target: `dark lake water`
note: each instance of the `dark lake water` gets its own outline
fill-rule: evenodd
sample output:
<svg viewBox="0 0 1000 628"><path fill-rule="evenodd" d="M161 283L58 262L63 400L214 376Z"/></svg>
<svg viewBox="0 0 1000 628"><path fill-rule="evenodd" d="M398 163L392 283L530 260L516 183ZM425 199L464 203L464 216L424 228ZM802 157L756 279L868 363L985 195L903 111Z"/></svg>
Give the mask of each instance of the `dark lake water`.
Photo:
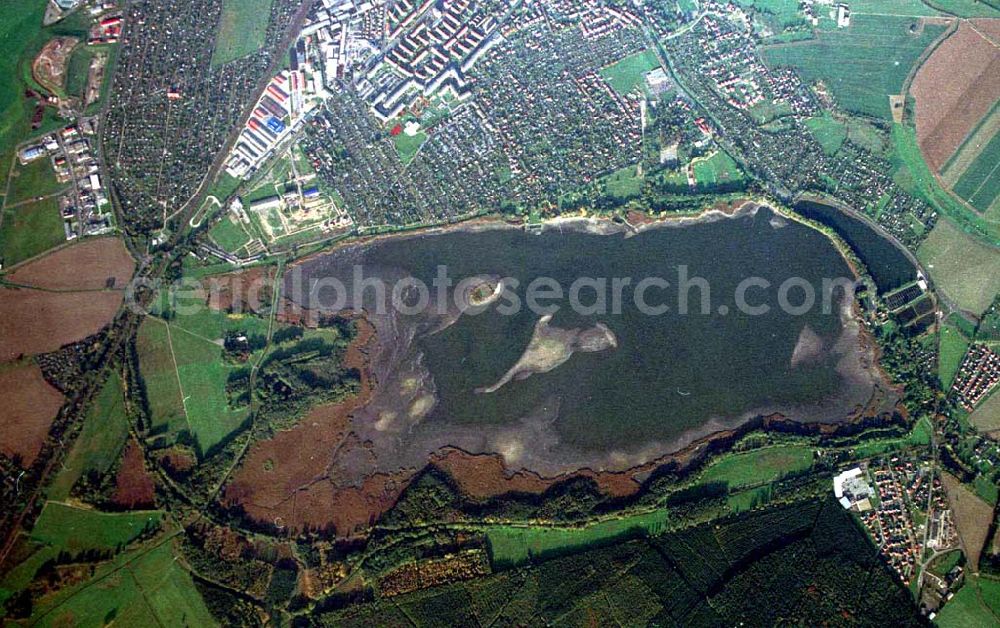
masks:
<svg viewBox="0 0 1000 628"><path fill-rule="evenodd" d="M879 234L863 221L827 204L808 201L803 201L795 205L795 210L807 218L814 220L835 230L851 247L868 270L880 293L888 292L916 279L916 268L899 248L886 238Z"/></svg>
<svg viewBox="0 0 1000 628"><path fill-rule="evenodd" d="M409 463L446 444L474 451L504 451L509 463L540 469L558 470L578 466L627 466L753 415L780 412L801 421L841 421L871 400L876 381L866 368L870 357L858 344L856 322L836 304L824 311L821 294L824 278L852 278L849 267L826 236L814 230L761 209L754 215L651 229L631 237L550 228L538 236L512 229L465 232L387 239L313 259L302 265L305 277L350 276L350 264L363 263L365 274L387 277L413 276L429 283L443 264L453 279L481 275L517 278L522 288L513 291L524 302L525 286L537 277L550 277L566 289L578 278L629 278L633 287L644 277L663 277L672 287L647 291L647 303L668 305L669 311L655 316L643 313L626 287L620 313L577 313L561 300L550 325L563 329L590 329L600 322L613 332L618 346L600 351L576 353L550 371L511 381L490 394L475 391L495 383L517 362L528 345L540 315L523 306L516 314L500 314L497 302L478 315L464 314L448 326L440 317L390 315L376 319L383 347L377 360L379 388L369 416L356 428L374 440L391 433L385 446ZM786 313L778 306L778 287L792 276L816 286L816 306L801 314ZM709 313L701 313L701 289L688 290L691 313L679 314L677 283L681 266L708 283ZM760 277L772 287L749 289L747 301L772 308L767 314L753 315L737 311L736 288L748 277ZM595 290L583 289L579 300L593 305ZM790 290L790 302L802 303L802 291Z"/></svg>

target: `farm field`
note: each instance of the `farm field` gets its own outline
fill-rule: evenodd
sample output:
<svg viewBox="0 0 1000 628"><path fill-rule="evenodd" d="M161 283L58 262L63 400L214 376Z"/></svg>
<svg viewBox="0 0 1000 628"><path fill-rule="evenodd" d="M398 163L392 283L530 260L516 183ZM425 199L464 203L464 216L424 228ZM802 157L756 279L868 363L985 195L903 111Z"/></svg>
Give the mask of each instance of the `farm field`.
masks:
<svg viewBox="0 0 1000 628"><path fill-rule="evenodd" d="M978 565L981 552L988 536L989 528L992 517L992 507L971 491L956 478L945 471L942 475L942 480L949 502L954 513L956 526L966 552L969 565Z"/></svg>
<svg viewBox="0 0 1000 628"><path fill-rule="evenodd" d="M122 290L131 278L135 263L120 239L111 237L87 238L61 249L18 268L6 278L12 283L51 290L99 290L112 286Z"/></svg>
<svg viewBox="0 0 1000 628"><path fill-rule="evenodd" d="M122 625L176 625L209 626L217 623L204 604L191 577L175 559L170 540L165 540L150 548L138 549L118 557L109 563L100 567L90 580L42 600L32 617L32 624L44 626L62 625L71 619L75 625L104 625L110 622Z"/></svg>
<svg viewBox="0 0 1000 628"><path fill-rule="evenodd" d="M970 423L983 432L994 432L1000 430L1000 394L994 392L976 408L969 418Z"/></svg>
<svg viewBox="0 0 1000 628"><path fill-rule="evenodd" d="M492 563L505 566L515 566L556 555L638 536L654 535L664 530L668 518L666 510L659 510L647 514L635 515L593 524L585 527L531 527L499 526L488 529L486 534Z"/></svg>
<svg viewBox="0 0 1000 628"><path fill-rule="evenodd" d="M115 291L75 292L51 292L29 289L0 288L0 361L10 360L21 355L33 355L53 351L66 344L80 340L97 332L114 318L123 300L123 293Z"/></svg>
<svg viewBox="0 0 1000 628"><path fill-rule="evenodd" d="M938 366L939 378L944 390L949 390L970 343L958 327L945 323L942 327L940 333L939 362Z"/></svg>
<svg viewBox="0 0 1000 628"><path fill-rule="evenodd" d="M9 457L19 456L24 469L31 465L38 454L46 438L51 424L64 401L63 395L45 381L38 366L30 362L16 364L0 364L0 396L4 400L0 407L0 424L5 427L0 432L0 452Z"/></svg>
<svg viewBox="0 0 1000 628"><path fill-rule="evenodd" d="M998 101L989 114L981 120L965 139L958 149L941 168L941 177L944 185L951 189L969 166L989 143L993 136L1000 132L1000 101Z"/></svg>
<svg viewBox="0 0 1000 628"><path fill-rule="evenodd" d="M735 453L722 456L719 461L712 464L699 476L699 482L724 482L732 489L775 481L786 473L806 470L812 466L813 451L810 447L794 445L769 447L742 453Z"/></svg>
<svg viewBox="0 0 1000 628"><path fill-rule="evenodd" d="M46 8L46 2L39 0L4 3L4 18L0 24L0 39L3 43L3 55L0 55L0 172L5 172L13 156L14 147L30 129L31 112L23 97L23 88L20 78L20 61L31 42L40 31L42 19Z"/></svg>
<svg viewBox="0 0 1000 628"><path fill-rule="evenodd" d="M654 51L646 50L627 57L615 63L602 69L600 73L607 83L617 92L622 95L626 95L642 85L644 73L659 67L659 62Z"/></svg>
<svg viewBox="0 0 1000 628"><path fill-rule="evenodd" d="M53 194L67 187L66 183L61 185L57 180L50 159L46 157L42 157L24 165L17 163L12 171L7 184L6 206Z"/></svg>
<svg viewBox="0 0 1000 628"><path fill-rule="evenodd" d="M969 22L963 22L956 31L937 47L917 71L910 92L915 99L915 118L918 142L929 166L939 172L986 115L987 116L1000 96L1000 56L996 52L996 46Z"/></svg>
<svg viewBox="0 0 1000 628"><path fill-rule="evenodd" d="M899 93L909 72L921 54L944 30L944 25L925 24L918 34L911 34L910 28L915 22L911 18L879 15L856 15L847 29L819 33L816 40L773 46L762 49L763 59L771 66L788 66L796 68L807 81L822 80L832 92L839 106L848 111L891 120L888 96Z"/></svg>
<svg viewBox="0 0 1000 628"><path fill-rule="evenodd" d="M117 373L111 373L104 386L86 415L83 426L63 464L48 490L48 498L55 501L65 501L69 496L73 485L87 473L93 471L103 475L118 458L128 437L128 424L124 409L124 393L120 378Z"/></svg>
<svg viewBox="0 0 1000 628"><path fill-rule="evenodd" d="M253 53L263 47L273 0L224 0L221 19L212 60L212 66L220 66Z"/></svg>
<svg viewBox="0 0 1000 628"><path fill-rule="evenodd" d="M962 174L953 188L954 192L964 199L977 210L985 212L993 206L1000 194L1000 133L997 133L977 157ZM998 76L1000 76L1000 62L998 62Z"/></svg>
<svg viewBox="0 0 1000 628"><path fill-rule="evenodd" d="M961 307L977 315L984 312L1000 289L1000 251L979 242L960 231L947 220L939 220L927 239L922 243L917 252L918 257L927 268L934 282Z"/></svg>
<svg viewBox="0 0 1000 628"><path fill-rule="evenodd" d="M24 203L12 208L4 208L0 230L0 256L5 268L40 254L64 242L65 234L57 200L50 198L42 201Z"/></svg>

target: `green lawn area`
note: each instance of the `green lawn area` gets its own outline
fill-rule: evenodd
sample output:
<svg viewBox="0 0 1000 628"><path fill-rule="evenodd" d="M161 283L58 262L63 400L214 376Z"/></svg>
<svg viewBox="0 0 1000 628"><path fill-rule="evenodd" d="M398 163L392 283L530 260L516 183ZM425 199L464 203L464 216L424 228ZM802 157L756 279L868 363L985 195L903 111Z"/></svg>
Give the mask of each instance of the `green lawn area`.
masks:
<svg viewBox="0 0 1000 628"><path fill-rule="evenodd" d="M6 204L10 205L43 196L47 196L66 188L67 184L58 183L49 157L44 157L35 160L25 165L18 163L11 174L8 184L8 195Z"/></svg>
<svg viewBox="0 0 1000 628"><path fill-rule="evenodd" d="M808 82L822 80L833 93L839 106L848 111L891 119L888 95L899 94L907 75L921 54L944 30L945 26L926 24L920 34L911 34L910 27L914 25L914 20L905 17L876 15L854 15L849 28L819 32L815 41L768 47L762 50L765 61L771 66L790 66L796 68Z"/></svg>
<svg viewBox="0 0 1000 628"><path fill-rule="evenodd" d="M582 549L589 546L642 535L655 535L663 530L668 518L666 510L658 510L653 512L600 522L583 527L539 526L535 527L501 526L492 527L486 533L490 554L494 563L509 566L521 565L534 559Z"/></svg>
<svg viewBox="0 0 1000 628"><path fill-rule="evenodd" d="M980 576L969 575L966 583L942 609L934 619L935 624L944 628L963 628L971 626L995 626L998 622L997 616L1000 615L1000 582Z"/></svg>
<svg viewBox="0 0 1000 628"><path fill-rule="evenodd" d="M857 458L864 458L881 455L894 451L912 447L929 445L931 441L932 427L927 419L923 417L913 428L907 436L896 438L881 438L863 442L852 448L852 455Z"/></svg>
<svg viewBox="0 0 1000 628"><path fill-rule="evenodd" d="M221 203L225 203L228 197L232 195L243 181L236 178L224 171L221 171L212 186L209 190L208 194L216 197Z"/></svg>
<svg viewBox="0 0 1000 628"><path fill-rule="evenodd" d="M246 232L241 224L230 215L227 214L224 218L217 223L209 232L210 237L222 248L229 252L233 252L237 251L250 242L251 238Z"/></svg>
<svg viewBox="0 0 1000 628"><path fill-rule="evenodd" d="M775 481L786 473L805 470L812 466L813 458L813 450L809 446L789 445L763 448L742 453L726 454L712 464L699 476L698 481L702 483L717 482L724 482L732 489Z"/></svg>
<svg viewBox="0 0 1000 628"><path fill-rule="evenodd" d="M985 212L989 209L1000 194L1000 133L996 133L984 149L962 174L953 189L955 193L981 212Z"/></svg>
<svg viewBox="0 0 1000 628"><path fill-rule="evenodd" d="M124 394L120 378L117 373L112 373L86 415L82 429L48 491L49 500L63 501L68 497L73 486L79 478L89 471L96 471L102 474L106 472L118 457L128 437L128 425L123 402Z"/></svg>
<svg viewBox="0 0 1000 628"><path fill-rule="evenodd" d="M933 16L941 14L920 0L854 0L850 5L852 15L866 14L881 14L916 17L921 16Z"/></svg>
<svg viewBox="0 0 1000 628"><path fill-rule="evenodd" d="M0 227L0 257L6 267L42 253L64 242L65 234L57 200L53 198L20 205L15 208L3 210L3 221Z"/></svg>
<svg viewBox="0 0 1000 628"><path fill-rule="evenodd" d="M217 622L206 607L189 573L175 560L171 541L150 548L138 549L123 555L97 569L93 577L77 586L62 590L36 607L31 624L44 626L65 625L71 619L72 625L85 626L117 625L126 626L215 626Z"/></svg>
<svg viewBox="0 0 1000 628"><path fill-rule="evenodd" d="M69 95L82 98L86 89L90 63L94 55L92 48L83 43L75 48L72 53L68 65L66 75L66 91Z"/></svg>
<svg viewBox="0 0 1000 628"><path fill-rule="evenodd" d="M633 165L623 168L609 175L603 179L609 194L621 199L625 199L639 196L642 192L644 182L644 178L637 175L637 167Z"/></svg>
<svg viewBox="0 0 1000 628"><path fill-rule="evenodd" d="M939 356L939 378L945 391L950 389L962 360L969 346L970 342L957 327L946 323L942 326L940 334Z"/></svg>
<svg viewBox="0 0 1000 628"><path fill-rule="evenodd" d="M427 134L422 131L418 131L412 136L408 135L404 132L400 133L393 138L394 144L402 163L407 164L413 159L419 149L427 138Z"/></svg>
<svg viewBox="0 0 1000 628"><path fill-rule="evenodd" d="M839 149L847 137L847 133L846 126L842 123L835 120L828 112L824 112L822 115L809 118L804 123L820 144L825 154L830 155L834 155Z"/></svg>
<svg viewBox="0 0 1000 628"><path fill-rule="evenodd" d="M718 150L706 159L700 159L694 162L694 175L699 186L711 187L743 180L743 174L738 165L725 151Z"/></svg>
<svg viewBox="0 0 1000 628"><path fill-rule="evenodd" d="M654 50L649 49L626 57L615 63L600 70L602 76L613 89L620 94L625 95L631 92L642 84L644 74L660 66Z"/></svg>
<svg viewBox="0 0 1000 628"><path fill-rule="evenodd" d="M774 17L769 22L777 28L796 25L805 22L804 14L799 10L799 4L795 2L790 2L787 0L738 0L737 4L745 7L750 6L754 6L759 10Z"/></svg>
<svg viewBox="0 0 1000 628"><path fill-rule="evenodd" d="M221 19L212 60L212 66L219 66L248 55L258 50L263 46L273 0L224 0Z"/></svg>
<svg viewBox="0 0 1000 628"><path fill-rule="evenodd" d="M995 0L925 0L928 4L942 11L962 17L983 17L1000 18L1000 4ZM868 0L873 2L877 2L881 0Z"/></svg>
<svg viewBox="0 0 1000 628"><path fill-rule="evenodd" d="M107 513L70 506L51 501L46 503L30 534L33 540L72 553L88 550L114 550L136 538L149 526L159 527L161 516L160 511L134 511L126 513Z"/></svg>
<svg viewBox="0 0 1000 628"><path fill-rule="evenodd" d="M984 312L1000 289L1000 251L976 240L959 230L947 220L941 218L917 252L918 257L927 268L934 283L963 308L978 316Z"/></svg>

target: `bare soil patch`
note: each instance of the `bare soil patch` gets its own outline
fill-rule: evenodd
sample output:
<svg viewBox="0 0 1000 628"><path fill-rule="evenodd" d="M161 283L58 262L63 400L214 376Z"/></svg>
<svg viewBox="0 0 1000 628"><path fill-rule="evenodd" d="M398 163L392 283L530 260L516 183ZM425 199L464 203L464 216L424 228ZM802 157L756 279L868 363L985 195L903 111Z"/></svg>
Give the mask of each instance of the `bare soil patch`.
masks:
<svg viewBox="0 0 1000 628"><path fill-rule="evenodd" d="M0 361L7 361L19 357L54 351L66 344L80 340L97 332L113 319L123 300L123 294L115 291L60 293L26 289L0 288Z"/></svg>
<svg viewBox="0 0 1000 628"><path fill-rule="evenodd" d="M62 249L17 269L7 278L13 283L54 290L94 290L106 288L124 288L134 273L135 263L120 238L94 238Z"/></svg>
<svg viewBox="0 0 1000 628"><path fill-rule="evenodd" d="M610 496L619 497L628 496L638 491L641 486L627 473L597 473L590 470L582 470L577 473L550 478L546 478L527 470L513 471L507 468L499 454L471 454L455 448L448 448L431 456L431 463L452 477L466 496L476 500L482 500L508 493L542 493L556 483L572 477L588 477L594 480L601 491Z"/></svg>
<svg viewBox="0 0 1000 628"><path fill-rule="evenodd" d="M207 291L208 304L212 309L236 312L257 312L272 305L274 271L273 267L255 267L232 273L209 277L202 281L202 285Z"/></svg>
<svg viewBox="0 0 1000 628"><path fill-rule="evenodd" d="M334 532L342 538L362 533L395 503L416 470L405 470L392 475L380 473L368 476L358 485L348 484L337 470L352 458L365 455L365 444L357 441L350 430L350 417L369 401L374 386L368 365L368 352L374 338L374 328L364 320L358 320L359 335L349 348L345 360L347 367L358 368L361 373L361 393L340 403L315 407L291 429L280 432L271 439L254 444L224 492L223 501L227 507L242 507L248 516L255 521L297 531L309 529Z"/></svg>
<svg viewBox="0 0 1000 628"><path fill-rule="evenodd" d="M979 559L987 538L992 517L992 508L984 501L977 496L956 478L948 473L942 473L942 480L949 501L954 513L956 526L966 554L970 568L974 571L978 572Z"/></svg>
<svg viewBox="0 0 1000 628"><path fill-rule="evenodd" d="M26 469L34 461L46 439L51 424L64 401L63 395L45 381L38 366L32 363L19 365L0 365L0 398L3 402L0 406L0 452L9 457L20 457L22 466Z"/></svg>
<svg viewBox="0 0 1000 628"><path fill-rule="evenodd" d="M135 509L148 508L154 505L155 497L155 487L152 479L146 470L141 449L134 439L130 439L124 452L122 462L116 477L116 487L112 500L115 504L128 509Z"/></svg>
<svg viewBox="0 0 1000 628"><path fill-rule="evenodd" d="M983 24L962 23L956 32L939 46L919 69L911 86L911 92L916 100L916 124L918 141L925 158L933 170L939 171L1000 96L1000 48L981 32L993 32L995 20L980 20Z"/></svg>
<svg viewBox="0 0 1000 628"><path fill-rule="evenodd" d="M32 73L35 79L40 85L53 92L60 92L64 88L66 79L66 70L71 53L79 40L71 37L56 37L46 43L34 61L32 67Z"/></svg>

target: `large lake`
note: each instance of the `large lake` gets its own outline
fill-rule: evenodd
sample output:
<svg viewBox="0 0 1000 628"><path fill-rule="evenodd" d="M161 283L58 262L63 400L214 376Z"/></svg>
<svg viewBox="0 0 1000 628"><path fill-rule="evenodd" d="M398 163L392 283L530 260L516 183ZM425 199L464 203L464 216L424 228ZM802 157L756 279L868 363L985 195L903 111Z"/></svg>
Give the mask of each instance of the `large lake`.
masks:
<svg viewBox="0 0 1000 628"><path fill-rule="evenodd" d="M519 289L504 281L508 293L478 313L437 307L438 292L432 287L428 314L376 313L371 289L364 303L379 333L379 347L372 357L378 385L372 404L354 420L354 431L370 444L371 458L346 465L354 471L419 466L432 451L449 444L473 452L502 452L508 464L552 474L576 468L626 468L663 455L713 431L734 426L755 415L781 413L796 420L835 422L892 405L893 397L873 370L871 348L862 340L845 291L836 292L831 307L824 308L823 281L854 276L844 259L824 234L763 209L741 215L658 226L636 234L598 234L573 225L546 228L541 235L505 228L389 238L343 248L308 260L300 266L305 286L320 278L338 277L348 286L347 303L355 298L349 288L355 265L361 265L364 276L392 280L414 276L430 285L443 264L454 281L469 277L518 279ZM566 290L579 278L629 278L632 288L623 288L620 313L612 311L613 290L607 289L608 311L576 313L566 298L543 301L561 306L548 320L527 306L509 314L512 293L524 304L527 285L540 276L551 278ZM815 287L816 305L807 311L783 312L778 299L779 286L792 276ZM702 289L689 289L689 314L679 314L678 280L681 270L708 283L709 312L702 313ZM646 304L669 306L666 313L644 313L634 298L636 284L645 277L661 277L671 286L646 290ZM752 276L761 279L744 294L752 306L769 305L769 313L755 315L738 311L736 293L741 283ZM333 287L295 298L308 307L337 304ZM803 302L804 288L791 288L787 299L796 307ZM593 286L579 291L582 305L596 304ZM530 345L527 369L516 368ZM410 289L407 304L415 303L419 294Z"/></svg>

